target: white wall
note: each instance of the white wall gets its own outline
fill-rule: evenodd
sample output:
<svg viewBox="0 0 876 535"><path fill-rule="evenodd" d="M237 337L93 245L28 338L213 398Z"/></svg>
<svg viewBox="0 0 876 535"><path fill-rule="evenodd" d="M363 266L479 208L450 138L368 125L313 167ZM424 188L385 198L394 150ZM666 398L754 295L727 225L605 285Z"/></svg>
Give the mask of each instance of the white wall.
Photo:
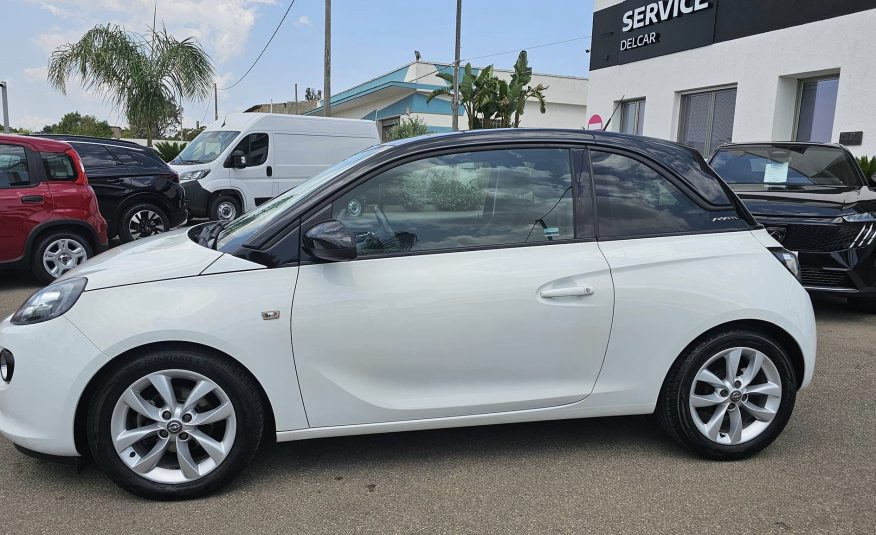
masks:
<svg viewBox="0 0 876 535"><path fill-rule="evenodd" d="M598 113L606 120L623 94L627 99L646 97L644 135L677 140L680 92L729 84L737 84L737 97L733 141L789 140L792 133L796 106L798 79L839 71L839 87L832 140L837 143L840 131L864 131L863 146L848 148L857 155L876 154L876 43L870 36L876 24L876 10L870 10L628 64L596 70L590 73L588 114ZM597 10L619 2L612 0L597 1ZM620 117L616 115L610 129L617 129Z"/></svg>

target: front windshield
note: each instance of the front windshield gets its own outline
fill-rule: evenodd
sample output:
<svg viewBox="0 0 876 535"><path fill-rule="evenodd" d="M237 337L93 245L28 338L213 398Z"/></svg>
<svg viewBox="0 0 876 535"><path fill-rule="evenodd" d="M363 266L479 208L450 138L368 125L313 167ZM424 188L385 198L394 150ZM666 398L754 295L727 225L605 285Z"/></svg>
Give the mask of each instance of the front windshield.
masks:
<svg viewBox="0 0 876 535"><path fill-rule="evenodd" d="M792 145L780 147L768 146L734 147L719 150L712 159L711 166L730 185L761 185L765 187L845 186L859 187L859 180L844 150L838 147L803 145Z"/></svg>
<svg viewBox="0 0 876 535"><path fill-rule="evenodd" d="M193 141L189 143L171 163L184 165L208 163L216 159L230 144L239 134L239 131L202 131Z"/></svg>
<svg viewBox="0 0 876 535"><path fill-rule="evenodd" d="M232 240L242 243L256 232L284 213L291 207L313 192L348 170L363 160L387 148L386 144L371 147L351 156L317 175L307 180L295 188L265 203L228 224L224 231L220 234L217 248L221 249L223 245L228 243Z"/></svg>

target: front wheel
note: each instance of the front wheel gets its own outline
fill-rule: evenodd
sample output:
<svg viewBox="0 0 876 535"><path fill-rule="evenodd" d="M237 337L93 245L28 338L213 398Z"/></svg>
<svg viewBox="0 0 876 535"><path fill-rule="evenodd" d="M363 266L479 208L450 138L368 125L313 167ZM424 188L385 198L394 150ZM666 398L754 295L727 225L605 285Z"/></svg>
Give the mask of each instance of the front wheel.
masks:
<svg viewBox="0 0 876 535"><path fill-rule="evenodd" d="M719 460L734 460L755 454L773 442L788 422L795 402L797 382L793 368L785 351L771 338L753 331L734 330L709 337L681 356L672 367L665 381L657 407L658 417L668 434L701 456Z"/></svg>
<svg viewBox="0 0 876 535"><path fill-rule="evenodd" d="M133 494L154 499L188 499L207 495L226 485L249 464L260 444L264 425L264 409L258 387L254 379L237 364L224 358L186 348L155 349L121 363L109 372L89 407L87 436L91 451L97 465L117 484Z"/></svg>
<svg viewBox="0 0 876 535"><path fill-rule="evenodd" d="M219 195L210 204L209 216L211 220L225 222L229 222L239 217L242 213L242 208L239 201L234 197L230 195Z"/></svg>

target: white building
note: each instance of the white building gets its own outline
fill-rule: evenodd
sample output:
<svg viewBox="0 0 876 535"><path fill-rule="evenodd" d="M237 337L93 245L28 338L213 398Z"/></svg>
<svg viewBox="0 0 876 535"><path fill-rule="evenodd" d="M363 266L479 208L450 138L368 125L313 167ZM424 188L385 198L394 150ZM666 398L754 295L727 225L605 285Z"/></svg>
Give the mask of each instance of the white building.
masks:
<svg viewBox="0 0 876 535"><path fill-rule="evenodd" d="M876 155L876 41L871 37L876 26L876 0L595 0L588 111L594 124L607 122L616 106L621 105L608 128L678 141L699 148L707 155L724 142L785 140L841 142L857 155Z"/></svg>
<svg viewBox="0 0 876 535"><path fill-rule="evenodd" d="M452 72L452 65L421 61L411 63L393 71L331 96L331 111L333 117L377 120L384 134L404 116L418 117L424 121L432 132L451 131L452 113L449 98L439 97L427 103L427 97L433 90L448 85L436 74L440 72ZM544 84L549 88L545 91L546 103L546 112L541 114L534 99L527 103L521 123L523 127L583 128L588 118L586 108L588 80L576 77L540 74L534 74L530 85ZM512 70L494 69L495 75L510 81ZM460 106L459 128L466 129L468 122L463 110ZM321 115L324 109L320 105L304 115Z"/></svg>

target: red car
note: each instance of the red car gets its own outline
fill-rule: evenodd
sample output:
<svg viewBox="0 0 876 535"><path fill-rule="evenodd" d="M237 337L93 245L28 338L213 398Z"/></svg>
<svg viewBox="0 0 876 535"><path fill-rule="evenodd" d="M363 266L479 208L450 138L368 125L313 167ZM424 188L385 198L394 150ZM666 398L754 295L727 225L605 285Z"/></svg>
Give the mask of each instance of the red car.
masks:
<svg viewBox="0 0 876 535"><path fill-rule="evenodd" d="M47 284L107 247L107 225L100 213L94 191L90 187L80 158L70 144L60 141L13 135L0 135L0 267L29 267L40 280Z"/></svg>

